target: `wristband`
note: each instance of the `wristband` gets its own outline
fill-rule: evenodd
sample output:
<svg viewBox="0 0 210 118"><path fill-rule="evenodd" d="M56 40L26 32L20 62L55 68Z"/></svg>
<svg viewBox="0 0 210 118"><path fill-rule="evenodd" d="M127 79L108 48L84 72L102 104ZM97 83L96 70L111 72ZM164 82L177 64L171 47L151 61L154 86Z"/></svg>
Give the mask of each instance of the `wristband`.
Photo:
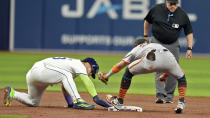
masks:
<svg viewBox="0 0 210 118"><path fill-rule="evenodd" d="M190 47L188 47L187 50L191 50L192 52L192 48Z"/></svg>
<svg viewBox="0 0 210 118"><path fill-rule="evenodd" d="M120 71L117 66L116 64L112 69L112 70L114 73L118 73Z"/></svg>
<svg viewBox="0 0 210 118"><path fill-rule="evenodd" d="M148 35L144 35L144 37L148 37Z"/></svg>
<svg viewBox="0 0 210 118"><path fill-rule="evenodd" d="M112 106L109 105L109 104L104 101L99 99L98 95L97 95L93 97L94 102L99 105L107 108Z"/></svg>
<svg viewBox="0 0 210 118"><path fill-rule="evenodd" d="M117 67L116 65L114 66L113 67L109 72L109 73L106 74L106 75L108 78L114 74L120 71Z"/></svg>

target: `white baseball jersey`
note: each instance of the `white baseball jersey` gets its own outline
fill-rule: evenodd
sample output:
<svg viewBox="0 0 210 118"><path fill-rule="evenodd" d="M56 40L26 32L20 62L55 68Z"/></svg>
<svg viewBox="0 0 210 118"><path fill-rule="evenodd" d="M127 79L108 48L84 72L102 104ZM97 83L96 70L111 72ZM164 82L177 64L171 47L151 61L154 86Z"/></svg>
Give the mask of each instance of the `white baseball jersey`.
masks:
<svg viewBox="0 0 210 118"><path fill-rule="evenodd" d="M145 44L141 44L132 49L123 59L124 62L130 63L128 67L129 71L133 74L141 74L155 72L161 72L166 73L173 76L177 78L181 78L184 74L182 70L176 60L172 53L167 49L161 45L156 43L152 43L148 44L144 43ZM147 59L146 57L149 52L155 49L155 60L153 61Z"/></svg>
<svg viewBox="0 0 210 118"><path fill-rule="evenodd" d="M87 72L85 67L80 60L76 59L69 58L65 57L51 57L53 58L48 58L41 61L45 66L46 67L50 67L48 68L52 67L64 70L72 74L73 78L75 78L78 74L82 74L87 75Z"/></svg>
<svg viewBox="0 0 210 118"><path fill-rule="evenodd" d="M62 83L65 89L71 96L73 100L75 100L79 98L81 98L77 90L75 83L73 79L78 75L82 77L84 77L80 79L85 83L90 83L91 87L88 87L88 92L91 88L93 90L92 94L95 96L96 92L91 80L89 79L86 68L83 63L79 60L65 57L53 57L51 58L47 58L38 62L36 62L33 66L28 72L26 76L27 83L28 87L28 94L21 92L15 91L14 98L30 106L38 106L40 102L43 93L48 86L53 84ZM81 74L83 75L85 76L81 76Z"/></svg>
<svg viewBox="0 0 210 118"><path fill-rule="evenodd" d="M130 63L145 56L147 53L154 49L159 50L161 50L166 49L166 48L158 44L154 43L147 44L145 43L143 44L141 44L132 49L123 59L124 61Z"/></svg>

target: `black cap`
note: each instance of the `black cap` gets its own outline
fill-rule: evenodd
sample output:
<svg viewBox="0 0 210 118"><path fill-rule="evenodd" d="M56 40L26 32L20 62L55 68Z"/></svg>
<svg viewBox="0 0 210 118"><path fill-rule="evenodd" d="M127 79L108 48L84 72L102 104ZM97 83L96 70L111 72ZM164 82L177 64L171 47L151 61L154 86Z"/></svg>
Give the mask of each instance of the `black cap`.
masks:
<svg viewBox="0 0 210 118"><path fill-rule="evenodd" d="M166 0L170 3L178 3L178 0Z"/></svg>
<svg viewBox="0 0 210 118"><path fill-rule="evenodd" d="M91 65L92 71L92 76L91 74L92 78L96 79L95 78L95 74L98 73L99 67L95 59L88 57L84 59L83 58L82 62L87 62Z"/></svg>
<svg viewBox="0 0 210 118"><path fill-rule="evenodd" d="M147 42L147 40L143 38L137 38L134 43L134 46L136 46L140 44L142 44L146 42Z"/></svg>

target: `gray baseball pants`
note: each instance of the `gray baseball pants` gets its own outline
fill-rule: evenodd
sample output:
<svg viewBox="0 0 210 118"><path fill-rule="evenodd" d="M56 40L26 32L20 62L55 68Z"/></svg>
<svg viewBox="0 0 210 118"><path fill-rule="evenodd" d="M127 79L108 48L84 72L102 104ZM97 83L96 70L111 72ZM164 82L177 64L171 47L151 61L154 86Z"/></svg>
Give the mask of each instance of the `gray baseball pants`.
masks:
<svg viewBox="0 0 210 118"><path fill-rule="evenodd" d="M167 101L173 101L175 88L176 88L177 80L175 79L171 76L169 76L166 82L167 83L162 83L158 80L157 80L162 73L155 73L155 77L156 93L156 97L161 99L165 99ZM152 44L153 43L158 43L170 50L170 51L175 57L178 63L179 61L179 52L180 54L179 48L180 50L178 39L175 43L171 44L167 45L169 44L164 44L160 42L156 39L153 37L152 36L150 40Z"/></svg>

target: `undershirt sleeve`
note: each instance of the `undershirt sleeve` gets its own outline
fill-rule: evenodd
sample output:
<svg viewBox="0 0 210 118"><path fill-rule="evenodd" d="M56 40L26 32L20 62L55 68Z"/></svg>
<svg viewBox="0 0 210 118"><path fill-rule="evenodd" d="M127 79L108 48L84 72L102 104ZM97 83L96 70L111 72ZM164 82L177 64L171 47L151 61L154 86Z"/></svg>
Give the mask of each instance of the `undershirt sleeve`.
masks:
<svg viewBox="0 0 210 118"><path fill-rule="evenodd" d="M93 83L87 75L86 75L81 74L77 76L82 80L82 82L89 94L93 97L97 95L97 93L95 87Z"/></svg>

